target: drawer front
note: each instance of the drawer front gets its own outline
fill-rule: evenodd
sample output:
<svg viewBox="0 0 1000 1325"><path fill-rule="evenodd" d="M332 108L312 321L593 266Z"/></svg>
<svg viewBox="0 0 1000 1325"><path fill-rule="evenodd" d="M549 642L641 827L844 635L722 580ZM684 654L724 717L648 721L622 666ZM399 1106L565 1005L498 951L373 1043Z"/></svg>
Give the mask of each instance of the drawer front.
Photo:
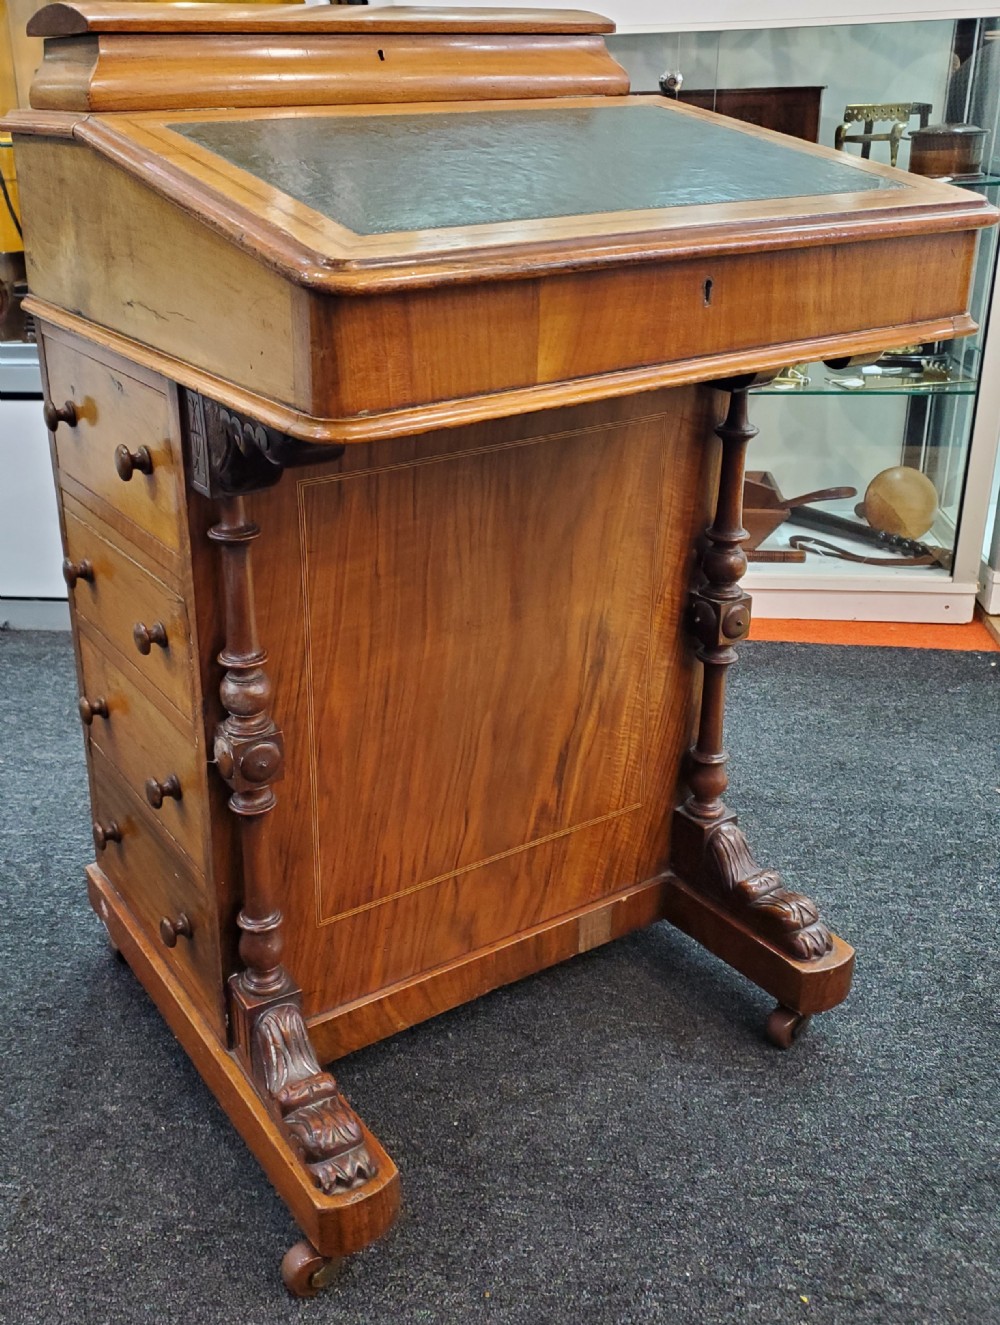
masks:
<svg viewBox="0 0 1000 1325"><path fill-rule="evenodd" d="M45 359L50 401L58 408L71 403L76 423L60 422L54 432L60 471L115 508L125 518L175 553L181 549L183 487L180 454L172 437L167 394L67 347L61 341L45 338ZM132 457L131 475L126 481L118 470L129 473L129 462L115 456L120 447ZM147 464L151 472L143 472L140 465Z"/></svg>
<svg viewBox="0 0 1000 1325"><path fill-rule="evenodd" d="M158 827L170 834L197 863L203 861L206 823L206 777L203 748L192 726L185 731L177 727L125 677L83 631L79 639L82 668L82 695L91 708L90 742L110 760L137 797L142 799ZM147 794L147 784L151 779L161 786Z"/></svg>
<svg viewBox="0 0 1000 1325"><path fill-rule="evenodd" d="M170 849L164 837L150 829L138 803L99 753L92 751L96 861L128 904L156 946L216 1025L221 1021L221 973L215 917L202 885L180 854ZM161 929L162 922L169 938L172 928L176 939L172 947L165 943Z"/></svg>
<svg viewBox="0 0 1000 1325"><path fill-rule="evenodd" d="M78 614L93 625L192 723L197 715L196 684L188 616L184 600L70 510L67 503L65 510L66 549L69 560L79 567L84 561L91 563L90 579L78 578L71 591Z"/></svg>

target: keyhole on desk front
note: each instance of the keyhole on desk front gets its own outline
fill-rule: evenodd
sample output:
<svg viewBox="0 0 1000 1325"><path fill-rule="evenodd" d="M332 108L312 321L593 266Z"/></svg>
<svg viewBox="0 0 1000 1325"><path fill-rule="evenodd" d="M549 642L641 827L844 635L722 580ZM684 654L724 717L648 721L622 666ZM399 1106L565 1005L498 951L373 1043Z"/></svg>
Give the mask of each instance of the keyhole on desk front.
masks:
<svg viewBox="0 0 1000 1325"><path fill-rule="evenodd" d="M712 279L706 279L703 288L704 307L708 307L711 305L713 288L714 283Z"/></svg>
<svg viewBox="0 0 1000 1325"><path fill-rule="evenodd" d="M381 48L377 51L378 59L383 62L385 59L384 52Z"/></svg>

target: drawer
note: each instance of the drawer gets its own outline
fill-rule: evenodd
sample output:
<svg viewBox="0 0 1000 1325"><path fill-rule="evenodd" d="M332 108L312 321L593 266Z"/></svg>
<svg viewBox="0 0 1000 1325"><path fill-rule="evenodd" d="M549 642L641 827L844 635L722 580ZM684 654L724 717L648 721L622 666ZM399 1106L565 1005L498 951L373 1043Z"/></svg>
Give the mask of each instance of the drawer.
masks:
<svg viewBox="0 0 1000 1325"><path fill-rule="evenodd" d="M126 676L82 630L79 639L82 670L81 701L85 699L93 711L89 724L90 742L111 761L137 797L142 799L155 823L172 836L197 863L204 859L207 788L203 746L192 725L185 730L174 725ZM160 793L152 786L147 795L147 783L151 780L161 785Z"/></svg>
<svg viewBox="0 0 1000 1325"><path fill-rule="evenodd" d="M216 1026L221 1020L221 968L213 903L205 893L203 885L180 854L170 849L165 838L149 827L139 804L99 753L92 751L94 836L97 862L173 969ZM161 926L167 937L175 937L173 946L166 944Z"/></svg>
<svg viewBox="0 0 1000 1325"><path fill-rule="evenodd" d="M67 558L77 566L89 561L89 578L78 578L71 590L77 613L91 624L193 723L198 714L198 700L188 615L183 599L84 521L72 513L68 500L64 505ZM148 649L141 629L151 636ZM143 649L135 643L138 632Z"/></svg>
<svg viewBox="0 0 1000 1325"><path fill-rule="evenodd" d="M95 360L56 340L46 337L44 347L49 399L57 409L71 403L76 423L60 422L53 432L60 471L115 508L127 520L175 553L182 548L183 514L183 473L179 449L171 438L171 417L166 393ZM149 474L134 464L129 478L129 465L115 454L120 449L150 466Z"/></svg>

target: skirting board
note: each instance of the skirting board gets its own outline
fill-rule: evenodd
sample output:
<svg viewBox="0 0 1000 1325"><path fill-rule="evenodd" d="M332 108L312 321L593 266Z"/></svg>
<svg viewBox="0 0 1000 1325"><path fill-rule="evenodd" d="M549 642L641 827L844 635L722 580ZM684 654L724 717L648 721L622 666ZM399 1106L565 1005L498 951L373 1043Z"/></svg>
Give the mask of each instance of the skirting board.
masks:
<svg viewBox="0 0 1000 1325"><path fill-rule="evenodd" d="M981 579L978 600L981 607L986 616L1000 616L1000 570L995 569L984 562L981 569Z"/></svg>
<svg viewBox="0 0 1000 1325"><path fill-rule="evenodd" d="M68 603L63 600L41 599L13 599L0 597L0 629L21 630L70 631L70 617Z"/></svg>
<svg viewBox="0 0 1000 1325"><path fill-rule="evenodd" d="M976 584L953 585L949 582L937 591L912 586L839 588L811 585L800 587L771 587L748 575L744 583L753 600L752 614L759 619L901 622L942 624L966 624L973 619L976 601Z"/></svg>

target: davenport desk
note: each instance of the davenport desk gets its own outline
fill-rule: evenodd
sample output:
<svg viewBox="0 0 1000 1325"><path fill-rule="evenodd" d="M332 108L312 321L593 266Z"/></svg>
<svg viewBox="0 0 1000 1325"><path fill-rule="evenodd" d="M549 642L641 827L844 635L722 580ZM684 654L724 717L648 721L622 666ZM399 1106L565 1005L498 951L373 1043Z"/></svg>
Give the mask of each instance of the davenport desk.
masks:
<svg viewBox="0 0 1000 1325"><path fill-rule="evenodd" d="M29 111L13 115L33 313L42 350L86 740L97 863L87 869L92 906L306 1233L282 1266L292 1292L315 1293L336 1261L384 1232L399 1208L398 1170L321 1065L498 986L659 919L674 923L777 998L767 1033L786 1048L803 1021L846 997L854 952L825 927L813 902L755 860L725 796L724 679L750 623L740 516L749 388L789 361L856 357L970 331L966 300L977 229L994 219L981 197L629 91L594 15L572 12L125 5L89 0L42 9L29 29L47 40Z"/></svg>

